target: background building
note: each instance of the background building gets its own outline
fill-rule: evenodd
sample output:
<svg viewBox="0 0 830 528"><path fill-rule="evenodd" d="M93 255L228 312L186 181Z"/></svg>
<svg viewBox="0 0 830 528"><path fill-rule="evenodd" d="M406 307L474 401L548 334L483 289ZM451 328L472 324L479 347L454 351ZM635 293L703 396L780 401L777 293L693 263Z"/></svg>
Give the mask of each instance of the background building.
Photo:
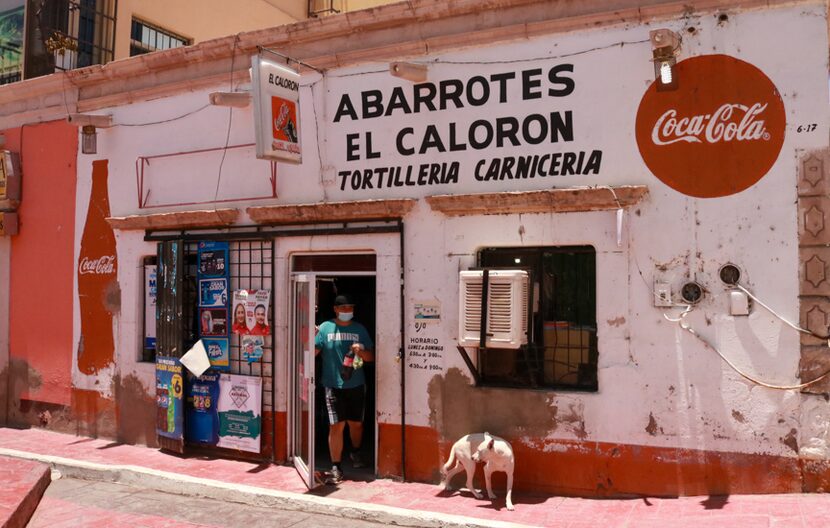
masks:
<svg viewBox="0 0 830 528"><path fill-rule="evenodd" d="M48 74L57 71L101 64L147 52L185 46L225 35L280 25L388 3L376 0L251 0L235 1L211 0L184 0L169 2L154 0L3 0L0 4L0 83L7 83Z"/></svg>

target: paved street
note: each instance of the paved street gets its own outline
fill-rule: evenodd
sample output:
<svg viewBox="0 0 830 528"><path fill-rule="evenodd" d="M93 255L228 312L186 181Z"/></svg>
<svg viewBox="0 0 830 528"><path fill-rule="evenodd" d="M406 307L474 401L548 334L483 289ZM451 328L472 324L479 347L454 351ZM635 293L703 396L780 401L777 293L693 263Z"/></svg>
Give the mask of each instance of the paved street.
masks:
<svg viewBox="0 0 830 528"><path fill-rule="evenodd" d="M379 528L379 524L292 511L288 511L175 495L118 484L61 478L51 483L29 524L29 528L89 527L189 527L202 526L244 528L266 527L319 528Z"/></svg>

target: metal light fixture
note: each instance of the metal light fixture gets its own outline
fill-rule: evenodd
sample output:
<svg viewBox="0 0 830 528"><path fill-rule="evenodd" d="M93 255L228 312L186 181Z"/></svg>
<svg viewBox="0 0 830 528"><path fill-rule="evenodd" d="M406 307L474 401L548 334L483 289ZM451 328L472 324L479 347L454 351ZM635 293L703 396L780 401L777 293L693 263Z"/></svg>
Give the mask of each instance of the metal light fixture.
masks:
<svg viewBox="0 0 830 528"><path fill-rule="evenodd" d="M82 128L82 154L97 154L97 138L96 127L92 125L84 125Z"/></svg>
<svg viewBox="0 0 830 528"><path fill-rule="evenodd" d="M81 150L83 154L97 154L97 128L107 128L112 126L112 115L80 114L69 114L66 119L68 123L81 127L82 136L81 141Z"/></svg>
<svg viewBox="0 0 830 528"><path fill-rule="evenodd" d="M251 92L247 91L241 92L213 92L209 94L209 100L211 105L239 108L243 108L249 106L251 101Z"/></svg>
<svg viewBox="0 0 830 528"><path fill-rule="evenodd" d="M678 86L678 81L674 69L676 62L676 56L679 51L681 40L679 34L667 29L659 29L650 31L649 35L652 46L652 49L655 78L658 91L675 90Z"/></svg>
<svg viewBox="0 0 830 528"><path fill-rule="evenodd" d="M404 62L392 62L389 66L390 74L416 83L425 82L427 79L427 65Z"/></svg>

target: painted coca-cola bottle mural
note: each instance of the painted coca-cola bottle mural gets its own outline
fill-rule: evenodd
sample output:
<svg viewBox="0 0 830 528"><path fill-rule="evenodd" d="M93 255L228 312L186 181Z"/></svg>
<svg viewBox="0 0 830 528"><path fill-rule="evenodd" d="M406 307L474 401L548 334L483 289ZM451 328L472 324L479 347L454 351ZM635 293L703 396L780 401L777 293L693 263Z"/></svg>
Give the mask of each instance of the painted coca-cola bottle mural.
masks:
<svg viewBox="0 0 830 528"><path fill-rule="evenodd" d="M93 161L92 186L88 210L82 236L78 264L78 286L81 322L81 335L78 352L78 367L83 374L94 374L114 361L114 342L112 325L113 317L113 308L118 304L117 265L115 236L106 219L110 214L108 195L108 160Z"/></svg>

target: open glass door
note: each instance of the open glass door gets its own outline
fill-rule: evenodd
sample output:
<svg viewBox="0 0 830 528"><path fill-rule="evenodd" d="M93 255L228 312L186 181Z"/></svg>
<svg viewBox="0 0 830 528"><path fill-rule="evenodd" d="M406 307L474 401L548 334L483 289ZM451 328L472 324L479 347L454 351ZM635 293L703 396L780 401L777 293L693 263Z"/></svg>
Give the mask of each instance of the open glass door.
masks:
<svg viewBox="0 0 830 528"><path fill-rule="evenodd" d="M291 303L291 344L289 358L290 385L289 450L295 466L310 490L319 485L319 480L315 478L314 436L315 408L315 381L314 377L315 361L314 346L315 328L314 324L315 302L315 277L311 274L294 274L291 280L292 298Z"/></svg>

